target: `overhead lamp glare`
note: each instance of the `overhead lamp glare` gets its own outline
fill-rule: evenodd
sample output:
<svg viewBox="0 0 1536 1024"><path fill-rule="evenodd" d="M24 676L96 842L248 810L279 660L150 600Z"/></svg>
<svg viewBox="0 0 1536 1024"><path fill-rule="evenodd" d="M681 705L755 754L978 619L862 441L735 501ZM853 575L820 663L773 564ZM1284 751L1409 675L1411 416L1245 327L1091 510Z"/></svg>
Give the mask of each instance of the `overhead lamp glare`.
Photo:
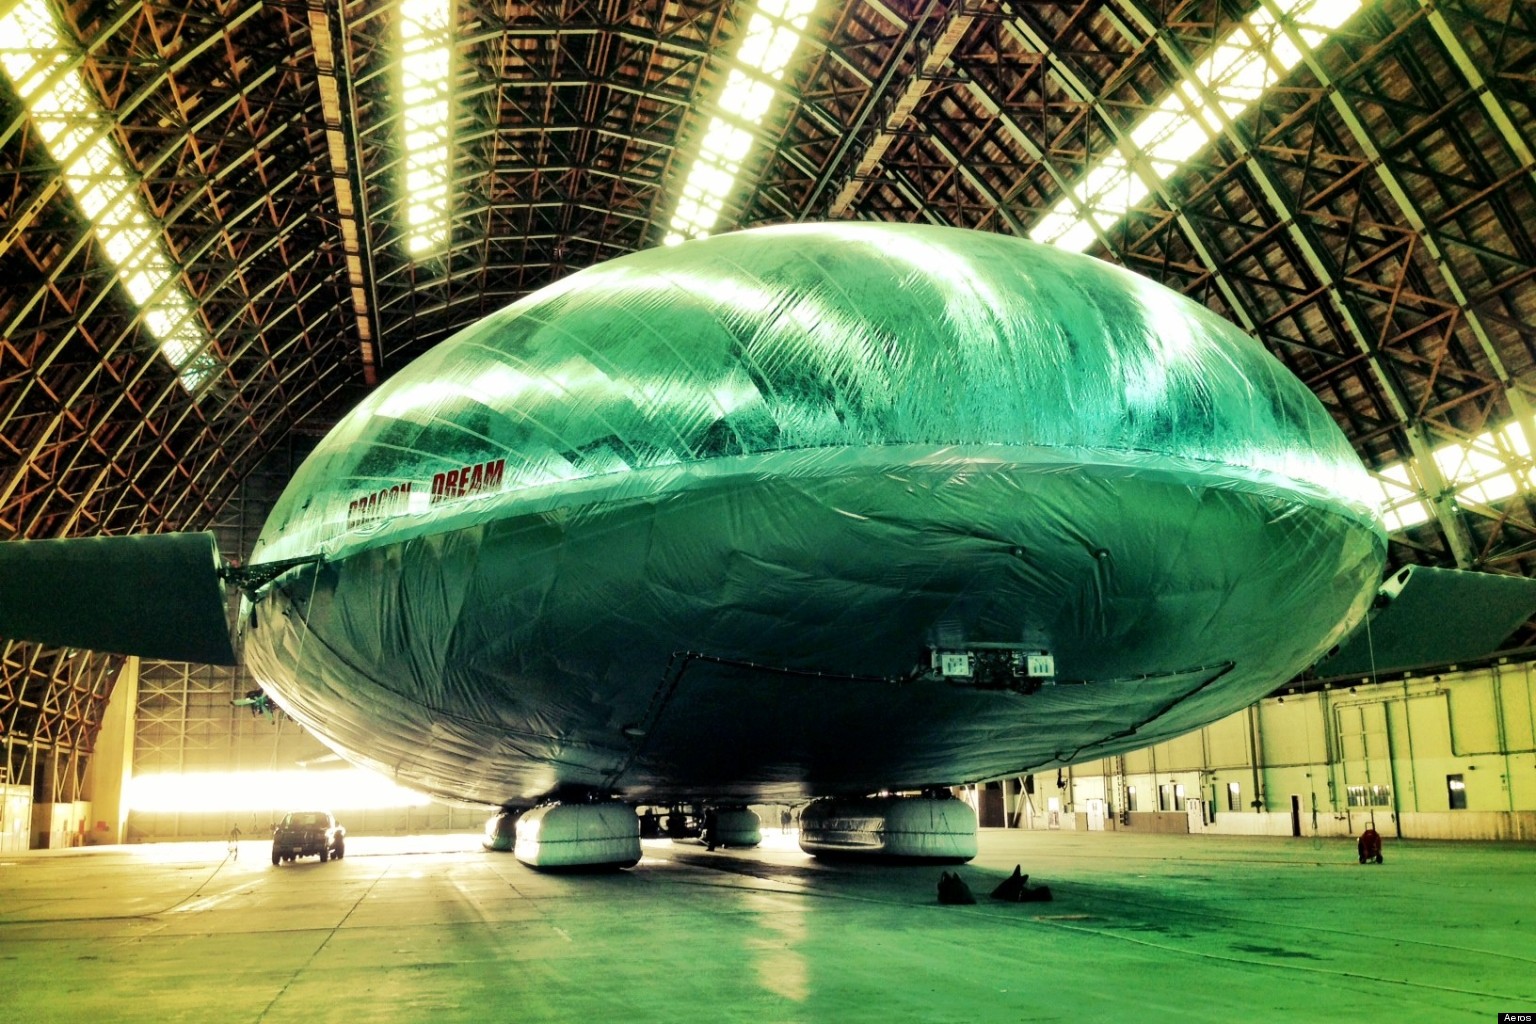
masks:
<svg viewBox="0 0 1536 1024"><path fill-rule="evenodd" d="M133 304L140 309L145 327L187 391L196 393L220 368L193 300L182 283L180 270L166 248L162 225L150 215L140 192L138 176L130 171L116 138L114 117L102 106L78 70L79 53L59 27L46 0L22 0L0 19L0 63L29 112L32 124L53 159L61 166L61 175Z"/></svg>
<svg viewBox="0 0 1536 1024"><path fill-rule="evenodd" d="M405 0L398 8L401 54L402 133L404 141L404 214L406 249L414 257L423 257L442 250L447 245L449 217L449 144L451 44L451 3L447 0Z"/></svg>
<svg viewBox="0 0 1536 1024"><path fill-rule="evenodd" d="M1118 151L1107 154L1039 220L1028 235L1033 240L1083 252L1148 195L1155 184L1171 176L1208 145L1226 121L1238 118L1270 87L1291 72L1302 56L1267 8L1258 9L1215 46L1194 68L1192 78L1179 84L1129 132L1125 146L1132 158ZM1309 46L1317 46L1361 7L1361 0L1278 0L1277 6Z"/></svg>
<svg viewBox="0 0 1536 1024"><path fill-rule="evenodd" d="M754 141L751 128L759 126L777 98L777 86L789 64L815 5L815 0L761 0L750 17L725 85L714 106L720 112L708 122L697 156L686 177L663 244L676 245L687 238L702 238L715 228Z"/></svg>

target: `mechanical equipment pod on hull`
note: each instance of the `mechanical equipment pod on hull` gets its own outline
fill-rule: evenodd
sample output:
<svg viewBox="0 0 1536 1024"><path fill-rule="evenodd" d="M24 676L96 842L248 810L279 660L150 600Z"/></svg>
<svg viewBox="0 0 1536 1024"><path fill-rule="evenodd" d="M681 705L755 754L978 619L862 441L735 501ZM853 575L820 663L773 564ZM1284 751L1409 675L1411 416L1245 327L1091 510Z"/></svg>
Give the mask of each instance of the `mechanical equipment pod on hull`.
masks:
<svg viewBox="0 0 1536 1024"><path fill-rule="evenodd" d="M145 589L133 537L0 547L0 567L26 565L0 582L0 635L133 653L227 659L227 635L207 621L165 622L155 602L209 606L225 579L243 587L243 657L277 703L348 759L445 798L529 807L562 790L597 790L640 802L733 805L966 783L1138 747L1230 714L1312 663L1361 619L1379 580L1386 545L1362 466L1320 403L1260 346L1221 318L1162 287L1093 259L1001 236L911 225L833 224L754 230L633 254L573 275L464 330L396 374L320 442L277 503L246 569L218 569L208 539L179 537L182 569ZM1054 681L1025 670L1029 653L1054 658ZM113 600L110 631L87 610Z"/></svg>

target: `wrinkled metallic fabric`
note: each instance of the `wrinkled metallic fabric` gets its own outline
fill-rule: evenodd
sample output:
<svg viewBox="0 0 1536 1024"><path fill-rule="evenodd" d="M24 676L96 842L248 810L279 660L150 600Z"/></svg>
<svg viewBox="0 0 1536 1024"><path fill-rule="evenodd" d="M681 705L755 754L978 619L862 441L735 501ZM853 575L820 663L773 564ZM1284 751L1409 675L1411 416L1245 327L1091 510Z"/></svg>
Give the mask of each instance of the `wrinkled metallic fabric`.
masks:
<svg viewBox="0 0 1536 1024"><path fill-rule="evenodd" d="M265 528L254 561L323 553L325 562L286 573L243 618L246 659L280 704L348 757L439 795L489 802L528 801L562 784L592 785L642 798L776 798L968 781L1137 748L1239 709L1315 659L1358 621L1379 580L1386 546L1363 467L1319 401L1256 342L1218 316L1160 286L1091 258L996 235L922 226L848 223L759 229L633 254L573 275L466 329L398 373L334 430L298 472ZM916 671L931 647L1023 643L1055 654L1059 681L1032 694L970 689Z"/></svg>

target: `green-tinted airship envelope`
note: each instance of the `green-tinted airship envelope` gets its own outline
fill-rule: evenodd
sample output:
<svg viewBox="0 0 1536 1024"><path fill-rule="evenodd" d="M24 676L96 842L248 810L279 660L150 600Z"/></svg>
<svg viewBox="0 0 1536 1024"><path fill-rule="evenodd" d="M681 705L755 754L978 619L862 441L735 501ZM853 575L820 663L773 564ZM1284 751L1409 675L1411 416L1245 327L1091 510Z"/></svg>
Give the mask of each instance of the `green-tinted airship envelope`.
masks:
<svg viewBox="0 0 1536 1024"><path fill-rule="evenodd" d="M1096 260L1009 238L954 229L849 223L757 229L633 254L573 275L462 331L401 371L324 439L277 505L254 557L261 562L324 553L324 564L292 570L264 593L244 633L248 661L284 707L349 757L436 793L492 802L527 801L562 785L593 786L641 797L768 798L962 782L1144 746L1239 708L1312 661L1360 617L1383 568L1384 540L1358 459L1319 402L1256 342L1213 313L1156 284ZM980 663L1048 651L1055 676L946 675L936 652L972 653Z"/></svg>

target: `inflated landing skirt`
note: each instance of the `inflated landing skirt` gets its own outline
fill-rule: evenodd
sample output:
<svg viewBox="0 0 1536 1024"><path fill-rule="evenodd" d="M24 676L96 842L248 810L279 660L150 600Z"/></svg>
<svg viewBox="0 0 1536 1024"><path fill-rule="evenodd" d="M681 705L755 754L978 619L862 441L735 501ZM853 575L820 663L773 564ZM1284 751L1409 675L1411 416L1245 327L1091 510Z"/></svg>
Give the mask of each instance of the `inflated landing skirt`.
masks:
<svg viewBox="0 0 1536 1024"><path fill-rule="evenodd" d="M516 824L515 857L529 866L542 869L590 867L628 867L638 863L641 856L638 819L632 807L620 804L543 805L522 815Z"/></svg>
<svg viewBox="0 0 1536 1024"><path fill-rule="evenodd" d="M715 819L713 841L715 845L738 848L750 848L758 846L761 842L761 824L759 816L748 808L728 808L717 811Z"/></svg>
<svg viewBox="0 0 1536 1024"><path fill-rule="evenodd" d="M828 799L813 801L801 814L800 848L813 855L904 858L965 861L977 855L977 817L969 805L957 799L936 799L924 797L879 797L856 799Z"/></svg>

